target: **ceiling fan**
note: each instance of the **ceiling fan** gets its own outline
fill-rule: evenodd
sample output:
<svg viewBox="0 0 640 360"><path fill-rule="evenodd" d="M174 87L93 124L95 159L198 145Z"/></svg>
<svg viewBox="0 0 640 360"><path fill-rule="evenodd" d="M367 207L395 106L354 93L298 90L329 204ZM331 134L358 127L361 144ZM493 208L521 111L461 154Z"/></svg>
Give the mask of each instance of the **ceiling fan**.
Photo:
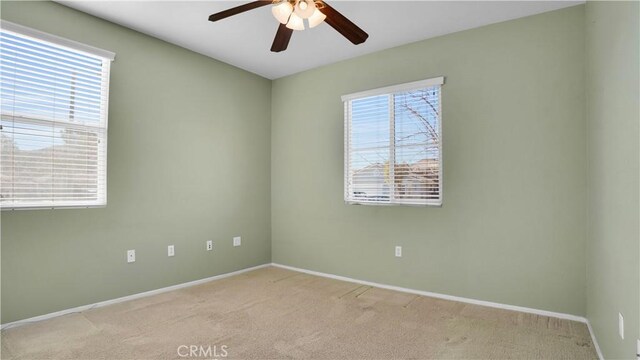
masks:
<svg viewBox="0 0 640 360"><path fill-rule="evenodd" d="M354 44L360 44L366 41L368 34L336 10L330 6L323 0L260 0L251 2L210 15L208 20L214 22L235 15L267 5L272 5L272 12L274 16L280 23L274 40L271 49L272 52L280 52L286 50L294 30L305 30L304 20L306 19L310 28L317 26L324 21Z"/></svg>

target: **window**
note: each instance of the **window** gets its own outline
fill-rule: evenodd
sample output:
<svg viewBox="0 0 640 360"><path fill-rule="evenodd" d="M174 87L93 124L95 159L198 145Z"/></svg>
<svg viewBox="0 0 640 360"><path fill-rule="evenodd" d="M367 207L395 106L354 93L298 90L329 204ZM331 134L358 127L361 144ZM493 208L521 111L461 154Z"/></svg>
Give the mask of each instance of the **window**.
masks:
<svg viewBox="0 0 640 360"><path fill-rule="evenodd" d="M387 205L433 205L438 206L442 204L441 86L444 82L443 77L421 81L343 96L345 111L345 202L352 204Z"/></svg>
<svg viewBox="0 0 640 360"><path fill-rule="evenodd" d="M1 126L0 135L0 205L2 209L106 206L107 105L110 62L114 54L3 21L0 33L0 99Z"/></svg>

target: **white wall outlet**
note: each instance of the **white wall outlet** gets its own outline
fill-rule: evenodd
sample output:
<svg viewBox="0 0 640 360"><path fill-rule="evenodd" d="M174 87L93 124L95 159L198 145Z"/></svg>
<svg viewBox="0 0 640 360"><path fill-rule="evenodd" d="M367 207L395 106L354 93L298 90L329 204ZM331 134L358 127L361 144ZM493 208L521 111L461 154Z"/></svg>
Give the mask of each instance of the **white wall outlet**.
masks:
<svg viewBox="0 0 640 360"><path fill-rule="evenodd" d="M239 235L238 237L234 237L233 240L233 245L234 247L241 246L241 238Z"/></svg>
<svg viewBox="0 0 640 360"><path fill-rule="evenodd" d="M395 257L402 257L402 247L400 246L396 246L395 249Z"/></svg>
<svg viewBox="0 0 640 360"><path fill-rule="evenodd" d="M209 251L213 250L213 242L212 240L208 240L206 243L206 250Z"/></svg>
<svg viewBox="0 0 640 360"><path fill-rule="evenodd" d="M130 263L135 262L135 250L128 250L127 253L127 262Z"/></svg>
<svg viewBox="0 0 640 360"><path fill-rule="evenodd" d="M620 312L619 314L619 334L622 340L623 338L624 340L624 318L622 314Z"/></svg>
<svg viewBox="0 0 640 360"><path fill-rule="evenodd" d="M175 250L174 245L169 245L168 248L168 256L171 257L175 255Z"/></svg>

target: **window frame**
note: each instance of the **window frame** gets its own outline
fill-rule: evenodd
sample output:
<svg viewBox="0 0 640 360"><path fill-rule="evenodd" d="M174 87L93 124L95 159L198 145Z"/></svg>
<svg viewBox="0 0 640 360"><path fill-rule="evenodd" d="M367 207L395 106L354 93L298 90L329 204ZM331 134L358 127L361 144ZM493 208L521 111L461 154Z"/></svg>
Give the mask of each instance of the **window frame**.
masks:
<svg viewBox="0 0 640 360"><path fill-rule="evenodd" d="M445 82L445 77L441 76L433 78L401 84L389 86L348 94L341 97L344 105L344 199L346 205L391 206L432 207L442 207L443 203L443 154L442 150L443 146L442 118L442 86ZM389 116L388 120L390 129L390 133L395 131L395 105L393 99L395 94L411 91L424 89L435 86L439 86L438 97L439 95L438 108L438 133L439 137L438 146L438 161L439 165L438 172L438 200L420 203L403 202L391 197L388 202L356 200L350 197L350 193L349 182L351 177L350 172L351 167L350 161L351 153L350 142L352 123L352 101L365 98L385 95L389 96L390 102ZM395 140L389 144L390 159L390 171L393 171L392 166L396 166L391 161L395 160L395 151L396 145ZM395 182L392 182L393 189L390 193L395 192Z"/></svg>
<svg viewBox="0 0 640 360"><path fill-rule="evenodd" d="M103 208L107 206L107 183L108 151L108 120L109 98L111 63L115 58L115 53L68 39L4 20L0 20L1 31L9 33L52 46L59 47L72 52L96 58L100 58L102 62L103 83L101 85L101 91L104 90L102 103L101 116L104 121L104 125L100 124L99 126L86 124L81 126L59 120L42 118L38 116L18 116L12 115L11 117L20 118L22 122L42 124L64 124L81 129L95 129L104 133L99 139L104 143L104 158L103 162L104 180L103 197L98 196L96 200L86 201L76 199L57 204L54 199L46 205L25 204L24 206L18 205L14 202L6 205L0 202L0 211L54 209L70 209ZM96 180L101 181L98 174ZM4 119L5 115L0 114Z"/></svg>

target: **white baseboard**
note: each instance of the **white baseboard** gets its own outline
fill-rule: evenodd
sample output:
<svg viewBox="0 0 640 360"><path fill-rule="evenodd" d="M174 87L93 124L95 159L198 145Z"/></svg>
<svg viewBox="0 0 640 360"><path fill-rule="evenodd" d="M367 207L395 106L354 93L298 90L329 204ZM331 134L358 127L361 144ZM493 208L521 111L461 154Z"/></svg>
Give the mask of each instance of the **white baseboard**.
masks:
<svg viewBox="0 0 640 360"><path fill-rule="evenodd" d="M322 277L328 278L380 288L435 298L461 302L466 303L495 308L522 312L574 321L581 322L586 324L590 333L595 349L600 360L604 360L603 356L590 323L585 317L568 314L505 304L467 298L425 291L406 288L356 279L347 277L310 270L275 263L271 263L272 266Z"/></svg>
<svg viewBox="0 0 640 360"><path fill-rule="evenodd" d="M210 277L189 282L153 290L95 303L76 307L55 312L12 322L0 325L0 329L6 329L35 322L41 321L68 314L80 312L92 309L123 302L159 294L166 292L193 286L225 278L247 272L271 266L268 262L267 264L260 265L235 271Z"/></svg>
<svg viewBox="0 0 640 360"><path fill-rule="evenodd" d="M602 353L596 338L592 327L589 321L587 319L587 324L591 337L593 343L598 356L600 360L604 360L605 359Z"/></svg>
<svg viewBox="0 0 640 360"><path fill-rule="evenodd" d="M347 277L325 273L274 263L272 263L273 266L295 271L323 277L365 285L380 288L419 295L429 297L455 301L496 308L522 312L552 317L580 322L587 323L587 319L581 316L523 307L467 298L437 293L400 287L396 286L355 279Z"/></svg>

